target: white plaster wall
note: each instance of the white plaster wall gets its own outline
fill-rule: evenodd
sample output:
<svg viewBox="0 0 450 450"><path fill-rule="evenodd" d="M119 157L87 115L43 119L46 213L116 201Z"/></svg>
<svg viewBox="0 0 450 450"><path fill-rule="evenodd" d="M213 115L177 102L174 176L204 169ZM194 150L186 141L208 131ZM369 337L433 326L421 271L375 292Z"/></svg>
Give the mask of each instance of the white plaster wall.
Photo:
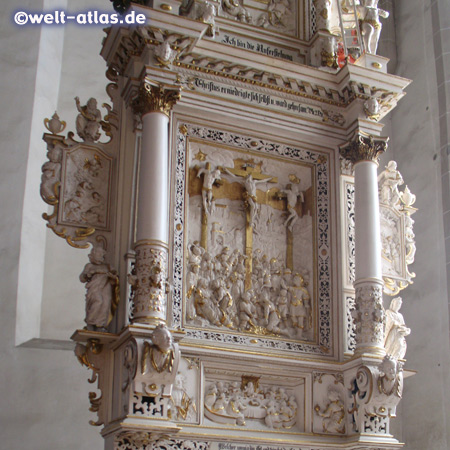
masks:
<svg viewBox="0 0 450 450"><path fill-rule="evenodd" d="M435 59L441 56L435 53L433 38L437 31L431 12L432 4L431 0L399 0L395 4L397 51L397 74L414 81L407 89L407 94L392 114L391 142L389 159L397 160L405 182L417 196L416 206L420 210L414 215L417 246L416 259L411 269L417 274L415 283L401 294L404 300L402 308L406 323L412 330L411 335L407 338L408 348L406 356L408 360L407 367L418 371L417 375L406 380L401 410L401 426L401 433L407 450L448 450L450 446L450 382L449 319L443 213L443 200L450 192L442 189L441 177L442 165L447 164L441 157L438 87Z"/></svg>
<svg viewBox="0 0 450 450"><path fill-rule="evenodd" d="M48 272L50 255L59 252L51 238L46 240L45 222L39 217L47 208L39 198L40 165L45 159L45 147L41 137L44 131L42 119L52 115L56 107L60 82L61 41L65 36L64 46L79 45L90 50L88 59L102 60L97 56L102 34L101 29L91 30L60 28L52 30L38 27L17 27L12 22L12 13L18 9L40 11L44 6L44 1L24 0L19 3L10 0L3 3L3 12L0 18L0 79L2 106L0 113L0 158L0 203L2 207L0 218L0 360L0 447L5 449L72 450L103 448L103 441L97 429L89 426L88 393L94 387L86 382L89 372L79 364L71 351L17 347L16 344L38 337L41 318L44 328L58 327L62 316L47 312L60 308L62 300L71 301L70 295L61 294L61 287L71 278L53 270L57 290L51 299L42 277L44 271ZM98 75L90 72L90 65L82 66L77 60L76 65L79 70L72 80L68 80L69 68L62 71L61 85L64 89L71 83L79 89L80 98L91 95L94 83L86 82L92 90L82 91L84 78ZM75 326L71 325L61 334L49 335L53 339L67 339ZM30 303L22 302L16 305L19 271L21 280L19 295ZM80 317L69 317L70 323L82 324L83 304ZM43 260L41 251L47 248L47 263ZM77 267L72 269L76 279L81 268ZM88 2L78 2L79 8L86 7ZM47 8L54 2L45 0ZM51 61L51 65L42 64L44 60ZM19 267L19 251L23 258ZM32 345L41 345L38 341L32 341ZM41 294L45 300L41 306Z"/></svg>

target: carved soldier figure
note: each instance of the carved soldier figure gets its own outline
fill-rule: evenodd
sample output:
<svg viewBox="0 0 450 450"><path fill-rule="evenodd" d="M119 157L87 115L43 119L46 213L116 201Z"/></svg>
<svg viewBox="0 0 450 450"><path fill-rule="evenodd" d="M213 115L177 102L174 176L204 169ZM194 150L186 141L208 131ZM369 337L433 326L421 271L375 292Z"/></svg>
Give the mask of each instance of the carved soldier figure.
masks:
<svg viewBox="0 0 450 450"><path fill-rule="evenodd" d="M197 315L207 320L212 324L217 326L221 326L219 319L219 312L217 307L213 303L211 297L211 291L207 287L207 282L203 279L199 279L198 286L196 290L194 303L195 305Z"/></svg>
<svg viewBox="0 0 450 450"><path fill-rule="evenodd" d="M306 307L309 302L310 298L309 294L304 286L304 283L302 277L296 274L293 281L293 286L288 289L291 295L290 311L290 315L293 325L297 330L299 337L301 337L304 331L308 328L309 322L308 312Z"/></svg>
<svg viewBox="0 0 450 450"><path fill-rule="evenodd" d="M239 21L245 23L251 23L252 19L250 14L247 10L242 4L244 0L222 0L223 10L229 14L234 17Z"/></svg>
<svg viewBox="0 0 450 450"><path fill-rule="evenodd" d="M254 328L255 326L252 320L255 314L255 306L251 303L252 294L250 290L244 293L239 304L239 329L244 332L248 326Z"/></svg>
<svg viewBox="0 0 450 450"><path fill-rule="evenodd" d="M103 261L106 251L100 246L93 247L89 255L89 263L85 265L84 269L79 278L81 282L86 283L86 316L85 320L88 330L97 331L105 331L110 319L112 308L116 302L116 295L115 288L118 284L118 280L117 273L109 268L111 267Z"/></svg>

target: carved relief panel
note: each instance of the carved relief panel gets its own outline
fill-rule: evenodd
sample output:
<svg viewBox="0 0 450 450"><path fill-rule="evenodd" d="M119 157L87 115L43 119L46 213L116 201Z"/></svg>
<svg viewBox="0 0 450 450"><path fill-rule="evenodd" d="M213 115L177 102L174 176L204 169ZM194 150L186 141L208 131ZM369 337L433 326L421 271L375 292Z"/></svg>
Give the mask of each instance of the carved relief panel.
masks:
<svg viewBox="0 0 450 450"><path fill-rule="evenodd" d="M174 265L174 297L173 320L187 329L188 336L198 339L212 339L218 342L249 344L255 346L327 354L331 351L330 240L329 161L327 155L252 138L190 125L183 125L178 129L177 148L177 177L175 218L176 254Z"/></svg>
<svg viewBox="0 0 450 450"><path fill-rule="evenodd" d="M305 430L305 379L300 377L284 377L264 375L258 376L237 373L220 369L210 369L205 371L204 412L204 425L227 426L234 426L257 430L273 430L281 432L301 432Z"/></svg>

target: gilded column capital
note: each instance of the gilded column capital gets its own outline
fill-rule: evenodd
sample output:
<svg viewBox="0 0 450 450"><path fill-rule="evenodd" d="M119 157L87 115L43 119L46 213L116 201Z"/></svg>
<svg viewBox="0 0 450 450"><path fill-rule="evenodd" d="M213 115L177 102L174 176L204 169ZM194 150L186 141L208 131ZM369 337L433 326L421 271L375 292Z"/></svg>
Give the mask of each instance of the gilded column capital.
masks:
<svg viewBox="0 0 450 450"><path fill-rule="evenodd" d="M377 164L380 155L386 151L387 147L388 137L376 137L358 130L350 141L340 147L340 153L343 158L348 160L355 164L362 161L371 161Z"/></svg>
<svg viewBox="0 0 450 450"><path fill-rule="evenodd" d="M168 116L175 103L181 98L181 89L175 87L171 88L160 83L155 83L155 84L145 81L140 87L136 96L131 103L132 108L136 114L143 115L152 112L161 112Z"/></svg>

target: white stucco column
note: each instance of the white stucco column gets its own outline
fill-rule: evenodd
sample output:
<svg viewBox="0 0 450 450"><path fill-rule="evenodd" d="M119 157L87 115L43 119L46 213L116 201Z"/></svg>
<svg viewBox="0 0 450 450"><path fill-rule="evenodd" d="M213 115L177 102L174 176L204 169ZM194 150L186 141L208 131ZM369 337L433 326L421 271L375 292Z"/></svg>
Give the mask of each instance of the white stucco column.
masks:
<svg viewBox="0 0 450 450"><path fill-rule="evenodd" d="M168 282L167 267L168 262L169 198L169 149L168 140L170 111L180 96L179 89L170 89L157 83L146 81L140 90L132 105L135 112L141 115L142 121L142 140L139 164L136 221L136 239L134 247L136 253L135 272L133 291L133 322L155 325L166 322Z"/></svg>
<svg viewBox="0 0 450 450"><path fill-rule="evenodd" d="M341 155L353 163L355 172L355 250L356 254L355 281L355 309L352 313L356 327L356 347L355 354L367 354L383 356L385 352L384 347L384 312L382 296L383 288L381 261L380 215L379 208L377 172L379 155L387 149L387 138L377 138L358 131L352 141L341 147Z"/></svg>

